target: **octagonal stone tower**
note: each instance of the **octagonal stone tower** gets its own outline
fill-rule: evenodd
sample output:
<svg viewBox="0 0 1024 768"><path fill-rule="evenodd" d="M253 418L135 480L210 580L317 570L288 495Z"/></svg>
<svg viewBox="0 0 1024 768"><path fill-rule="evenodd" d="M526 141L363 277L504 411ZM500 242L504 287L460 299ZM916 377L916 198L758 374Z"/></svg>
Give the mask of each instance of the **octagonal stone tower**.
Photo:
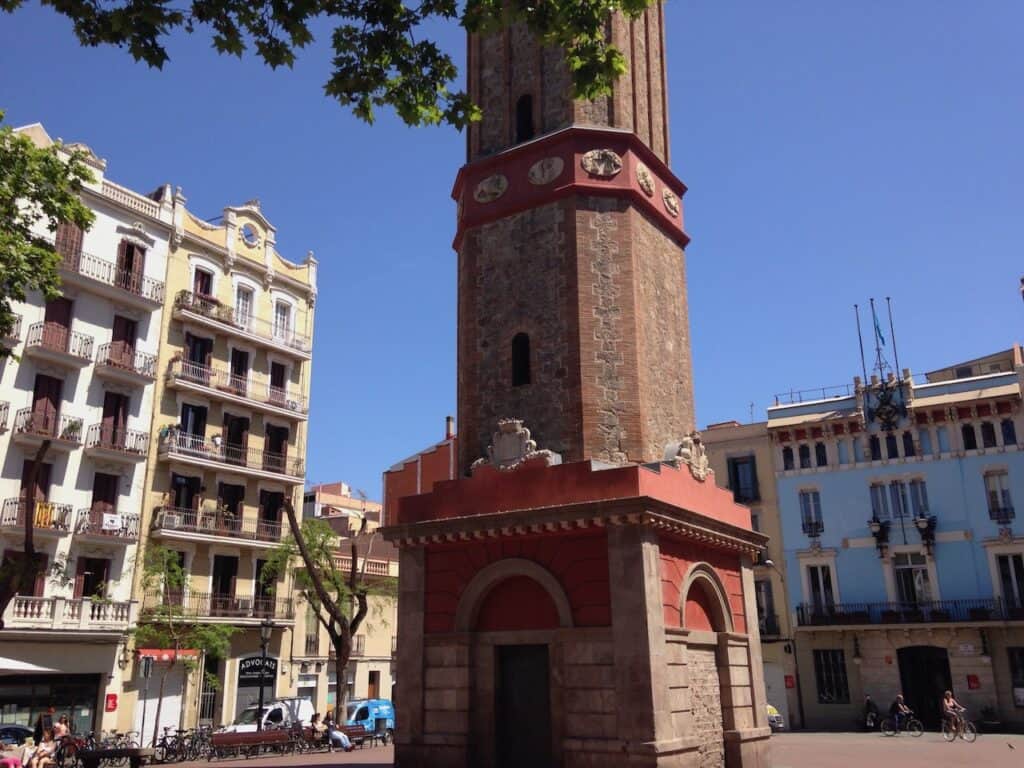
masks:
<svg viewBox="0 0 1024 768"><path fill-rule="evenodd" d="M536 441L571 461L590 458L617 463L661 460L668 445L693 429L693 404L685 271L682 199L686 187L669 171L662 7L657 3L635 22L616 16L609 23L612 40L627 56L629 68L609 97L590 102L573 101L570 75L560 51L542 48L521 24L468 42L469 92L485 112L482 121L469 128L466 165L460 170L453 194L460 206L455 246L459 255L458 416L462 470L484 451L497 418L514 415L528 424Z"/></svg>
<svg viewBox="0 0 1024 768"><path fill-rule="evenodd" d="M569 75L559 52L543 49L520 26L469 41L469 84L486 116L468 132L468 160L456 180L459 319L458 341L459 454L442 479L417 476L415 486L429 492L403 497L385 474L385 499L399 498L384 535L400 549L399 612L396 681L396 764L402 768L767 768L770 761L751 561L767 540L751 529L749 512L714 484L693 420L681 198L686 188L669 171L661 7L656 3L634 22L612 17L608 27L631 67L610 97L587 103L572 100Z"/></svg>

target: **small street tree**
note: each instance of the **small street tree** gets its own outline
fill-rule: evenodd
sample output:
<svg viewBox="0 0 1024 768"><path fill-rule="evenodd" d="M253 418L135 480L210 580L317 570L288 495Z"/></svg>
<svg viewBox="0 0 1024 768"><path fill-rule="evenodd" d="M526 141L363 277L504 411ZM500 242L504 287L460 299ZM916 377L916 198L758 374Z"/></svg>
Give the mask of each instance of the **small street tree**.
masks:
<svg viewBox="0 0 1024 768"><path fill-rule="evenodd" d="M352 652L352 639L369 614L371 597L394 597L397 591L393 579L366 575L366 564L372 554L373 533L361 560L358 554L358 538L341 539L328 523L319 519L305 519L300 524L290 499L284 505L291 533L271 554L261 574L264 583L271 587L283 575L292 575L294 588L313 610L319 625L326 629L335 655L334 663L338 694L335 698L334 719L342 721L344 673ZM346 544L349 548L349 562L344 572L338 566ZM357 536L366 535L366 519L363 515Z"/></svg>
<svg viewBox="0 0 1024 768"><path fill-rule="evenodd" d="M159 726L166 681L171 672L181 664L189 675L198 670L200 661L203 657L224 658L229 655L231 637L238 630L230 625L198 623L182 606L187 575L179 559L178 553L161 546L150 545L145 553L141 583L143 595L161 595L150 605L146 605L138 626L134 631L136 647L153 647L172 651L169 662L160 677L157 704L153 727L152 743L156 743L159 736ZM214 676L207 676L204 681L205 686L217 689L220 680ZM198 656L182 655L182 651L199 651Z"/></svg>
<svg viewBox="0 0 1024 768"><path fill-rule="evenodd" d="M451 56L442 49L435 36L438 23L457 23L468 32L487 33L509 24L523 23L543 45L563 49L577 98L592 99L609 93L614 80L626 70L625 56L608 40L608 18L614 11L636 19L653 0L471 0L430 0L409 4L387 0L305 0L301 2L279 2L275 0L185 0L179 3L151 0L41 0L69 19L82 46L111 45L126 49L134 59L160 69L169 59L166 40L174 32L194 34L205 28L217 53L241 57L251 49L269 67L292 66L301 50L315 41L314 27L331 24L332 69L324 85L324 92L367 122L373 122L376 108L391 107L407 125L449 124L460 128L480 117L480 110L465 92L452 89L459 72ZM24 4L24 0L0 0L0 10L13 12Z"/></svg>
<svg viewBox="0 0 1024 768"><path fill-rule="evenodd" d="M25 300L29 291L40 291L47 300L59 295L60 279L58 270L60 258L50 240L37 234L44 227L53 236L61 222L72 222L84 231L91 226L95 216L79 198L82 184L93 177L77 151L62 157L60 144L42 148L36 146L28 136L15 133L10 126L0 125L0 339L11 336L15 320L12 302ZM7 557L0 565L0 630L3 626L3 613L18 592L31 594L44 560L34 547L34 501L39 472L51 444L49 440L43 440L34 457L25 481L27 490L23 505L24 544L21 557ZM8 348L0 346L0 359L16 358ZM5 115L0 110L0 124Z"/></svg>

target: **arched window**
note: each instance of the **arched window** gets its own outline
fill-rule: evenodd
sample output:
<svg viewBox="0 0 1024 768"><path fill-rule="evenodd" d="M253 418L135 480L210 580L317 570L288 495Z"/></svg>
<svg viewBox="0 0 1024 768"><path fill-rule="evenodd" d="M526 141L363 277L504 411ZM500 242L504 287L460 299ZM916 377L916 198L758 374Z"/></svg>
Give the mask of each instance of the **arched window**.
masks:
<svg viewBox="0 0 1024 768"><path fill-rule="evenodd" d="M512 386L516 387L531 384L530 350L530 343L529 336L525 333L520 332L513 337L512 344Z"/></svg>
<svg viewBox="0 0 1024 768"><path fill-rule="evenodd" d="M869 440L870 454L870 460L874 461L881 460L881 445L879 437L876 435L872 435Z"/></svg>
<svg viewBox="0 0 1024 768"><path fill-rule="evenodd" d="M804 444L799 446L798 452L800 465L801 469L811 468L810 449L808 445Z"/></svg>
<svg viewBox="0 0 1024 768"><path fill-rule="evenodd" d="M816 467L822 467L827 465L827 453L825 444L819 441L815 446Z"/></svg>
<svg viewBox="0 0 1024 768"><path fill-rule="evenodd" d="M964 450L977 450L977 443L976 434L973 425L969 424L964 424L961 428Z"/></svg>
<svg viewBox="0 0 1024 768"><path fill-rule="evenodd" d="M1001 421L1001 428L1004 445L1016 445L1017 441L1016 434L1015 425L1012 419L1007 418Z"/></svg>
<svg viewBox="0 0 1024 768"><path fill-rule="evenodd" d="M982 422L981 429L982 443L984 448L992 448L997 446L996 436L994 426L991 422Z"/></svg>
<svg viewBox="0 0 1024 768"><path fill-rule="evenodd" d="M532 95L524 94L519 97L516 104L516 143L528 141L534 137L533 109Z"/></svg>
<svg viewBox="0 0 1024 768"><path fill-rule="evenodd" d="M903 434L903 451L905 457L912 457L916 455L916 451L913 438L913 434L909 431L905 431Z"/></svg>
<svg viewBox="0 0 1024 768"><path fill-rule="evenodd" d="M792 448L787 446L783 448L782 454L783 458L784 470L788 471L794 469L794 456Z"/></svg>

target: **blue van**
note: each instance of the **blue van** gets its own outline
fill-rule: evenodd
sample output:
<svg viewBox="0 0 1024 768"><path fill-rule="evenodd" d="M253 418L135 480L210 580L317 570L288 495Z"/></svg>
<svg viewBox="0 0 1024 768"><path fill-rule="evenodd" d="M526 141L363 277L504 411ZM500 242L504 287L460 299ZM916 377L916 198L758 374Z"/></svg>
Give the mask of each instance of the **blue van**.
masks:
<svg viewBox="0 0 1024 768"><path fill-rule="evenodd" d="M386 744L392 741L394 732L394 709L391 701L382 699L356 699L348 702L346 712L346 725L362 725L368 733L374 733L379 734Z"/></svg>

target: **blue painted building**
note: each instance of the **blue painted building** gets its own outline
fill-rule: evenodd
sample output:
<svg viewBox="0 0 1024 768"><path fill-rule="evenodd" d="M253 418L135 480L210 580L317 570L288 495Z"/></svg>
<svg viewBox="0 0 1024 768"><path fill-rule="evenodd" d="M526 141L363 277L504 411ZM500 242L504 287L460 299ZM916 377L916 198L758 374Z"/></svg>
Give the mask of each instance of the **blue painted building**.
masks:
<svg viewBox="0 0 1024 768"><path fill-rule="evenodd" d="M1019 345L1010 350L928 374L916 385L910 375L874 377L832 397L778 404L768 410L784 553L784 577L793 618L801 703L807 727L849 727L859 717L867 694L885 709L900 690L928 724L936 725L942 690L951 689L977 720L990 706L1002 721L1024 723L1024 525L1016 525L1014 501L1024 502L1024 418L1020 407L1024 366Z"/></svg>

